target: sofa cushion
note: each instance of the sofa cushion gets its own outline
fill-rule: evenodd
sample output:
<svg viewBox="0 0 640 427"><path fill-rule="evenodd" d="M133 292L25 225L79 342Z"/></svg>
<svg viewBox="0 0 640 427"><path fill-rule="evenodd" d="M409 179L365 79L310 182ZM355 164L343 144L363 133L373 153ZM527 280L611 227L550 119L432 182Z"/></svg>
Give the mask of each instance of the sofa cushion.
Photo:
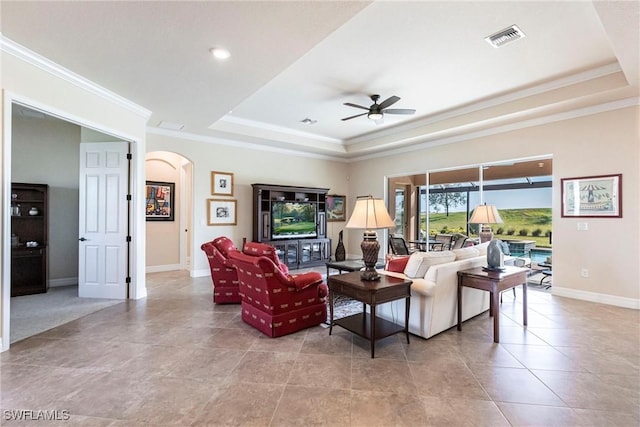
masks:
<svg viewBox="0 0 640 427"><path fill-rule="evenodd" d="M490 242L489 240L489 242L485 242L478 245L475 245L474 248L475 248L479 251L479 255L486 255L488 246Z"/></svg>
<svg viewBox="0 0 640 427"><path fill-rule="evenodd" d="M480 255L480 252L474 247L467 247L465 248L455 249L451 251L455 254L455 260L457 261L470 258L475 257Z"/></svg>
<svg viewBox="0 0 640 427"><path fill-rule="evenodd" d="M410 278L423 278L428 270L430 266L450 262L455 260L455 254L450 251L432 251L430 252L415 252L410 256L404 271L405 275Z"/></svg>

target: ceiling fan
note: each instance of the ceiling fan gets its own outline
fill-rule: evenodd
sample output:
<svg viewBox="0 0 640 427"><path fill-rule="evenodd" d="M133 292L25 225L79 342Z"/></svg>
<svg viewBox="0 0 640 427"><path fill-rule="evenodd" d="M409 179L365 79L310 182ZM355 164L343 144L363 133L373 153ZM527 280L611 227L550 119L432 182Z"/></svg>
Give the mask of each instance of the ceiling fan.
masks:
<svg viewBox="0 0 640 427"><path fill-rule="evenodd" d="M392 96L378 104L378 102L380 95L375 94L370 96L373 103L370 107L366 107L351 103L344 103L344 105L361 109L367 110L367 112L344 118L341 120L344 121L366 115L369 119L377 121L381 120L385 114L414 114L416 109L389 109L388 107L402 99L396 96Z"/></svg>

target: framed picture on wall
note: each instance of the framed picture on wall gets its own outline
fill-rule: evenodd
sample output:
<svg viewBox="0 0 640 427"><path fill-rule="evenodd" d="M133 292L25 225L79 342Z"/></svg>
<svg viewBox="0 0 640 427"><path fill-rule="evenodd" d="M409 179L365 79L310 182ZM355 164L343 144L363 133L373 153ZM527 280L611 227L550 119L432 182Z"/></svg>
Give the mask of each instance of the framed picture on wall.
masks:
<svg viewBox="0 0 640 427"><path fill-rule="evenodd" d="M326 208L327 220L328 222L335 221L346 221L346 196L342 195L326 195Z"/></svg>
<svg viewBox="0 0 640 427"><path fill-rule="evenodd" d="M234 173L211 171L211 194L221 196L233 196L234 189L233 191L234 181L233 183Z"/></svg>
<svg viewBox="0 0 640 427"><path fill-rule="evenodd" d="M213 199L207 199L207 211L208 225L236 225L237 220L236 215L237 200Z"/></svg>
<svg viewBox="0 0 640 427"><path fill-rule="evenodd" d="M618 218L622 217L622 174L615 175L606 175L585 177L565 178L561 179L561 196L562 206L561 217L609 217Z"/></svg>
<svg viewBox="0 0 640 427"><path fill-rule="evenodd" d="M175 203L175 183L168 182L146 181L145 211L146 221L174 221Z"/></svg>

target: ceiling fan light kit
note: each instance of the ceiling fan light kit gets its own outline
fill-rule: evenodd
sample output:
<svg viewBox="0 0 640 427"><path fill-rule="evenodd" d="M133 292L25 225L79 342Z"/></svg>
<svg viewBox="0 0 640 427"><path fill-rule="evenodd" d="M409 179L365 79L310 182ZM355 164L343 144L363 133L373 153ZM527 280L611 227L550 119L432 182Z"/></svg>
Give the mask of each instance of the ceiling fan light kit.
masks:
<svg viewBox="0 0 640 427"><path fill-rule="evenodd" d="M368 119L378 122L383 119L385 113L388 114L399 114L406 115L415 113L415 109L389 109L389 107L399 101L401 99L396 96L391 96L379 104L378 102L380 95L375 94L370 96L373 103L370 107L365 107L357 104L349 103L344 103L344 105L365 110L367 110L367 112L343 118L342 121L348 120L366 115Z"/></svg>

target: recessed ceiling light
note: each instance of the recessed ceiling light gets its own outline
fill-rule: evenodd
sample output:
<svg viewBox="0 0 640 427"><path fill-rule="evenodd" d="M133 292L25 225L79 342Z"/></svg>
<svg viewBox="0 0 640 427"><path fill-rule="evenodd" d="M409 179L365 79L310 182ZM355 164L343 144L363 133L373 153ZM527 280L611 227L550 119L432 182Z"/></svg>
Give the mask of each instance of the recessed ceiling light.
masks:
<svg viewBox="0 0 640 427"><path fill-rule="evenodd" d="M215 48L210 49L211 54L217 59L224 60L229 58L230 56L230 52L226 49L217 47Z"/></svg>

